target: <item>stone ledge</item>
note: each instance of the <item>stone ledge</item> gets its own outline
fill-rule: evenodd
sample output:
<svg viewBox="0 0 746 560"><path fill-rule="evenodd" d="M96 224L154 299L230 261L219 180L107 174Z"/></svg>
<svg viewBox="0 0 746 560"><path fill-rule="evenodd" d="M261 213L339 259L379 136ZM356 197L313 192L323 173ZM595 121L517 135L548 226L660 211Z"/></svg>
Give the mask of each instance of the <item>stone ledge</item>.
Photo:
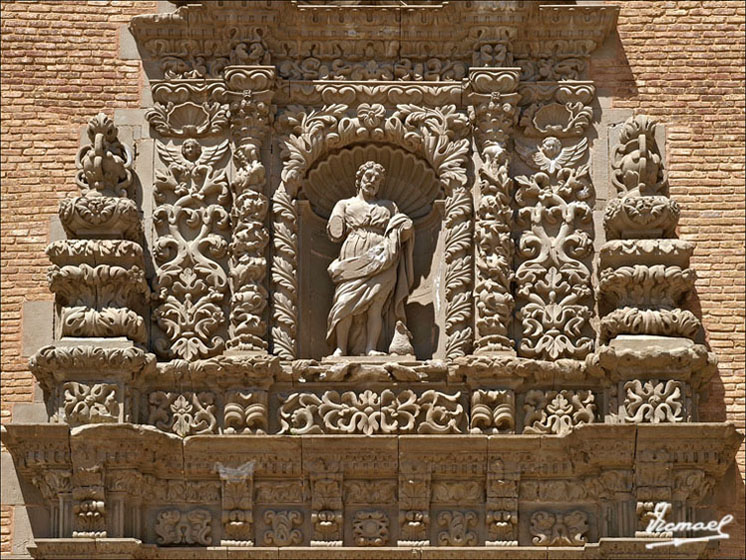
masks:
<svg viewBox="0 0 746 560"><path fill-rule="evenodd" d="M596 559L661 558L660 549L647 550L645 545L662 539L601 538L599 542L579 547L385 547L372 548L352 547L173 547L160 547L144 544L138 539L38 539L28 548L34 559L105 559L109 558L147 560L218 559L222 560L237 559L346 559L350 558L369 559L412 559L453 560L502 559L508 560L529 559ZM671 559L717 558L717 547L700 542L691 542L667 549L665 557Z"/></svg>

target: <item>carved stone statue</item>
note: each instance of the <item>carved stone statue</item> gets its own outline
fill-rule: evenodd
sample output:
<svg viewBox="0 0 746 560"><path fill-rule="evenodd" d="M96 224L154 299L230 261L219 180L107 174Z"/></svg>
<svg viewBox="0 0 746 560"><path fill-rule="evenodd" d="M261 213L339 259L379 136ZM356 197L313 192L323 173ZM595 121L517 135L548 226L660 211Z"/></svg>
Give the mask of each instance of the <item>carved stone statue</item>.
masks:
<svg viewBox="0 0 746 560"><path fill-rule="evenodd" d="M335 348L332 356L355 355L386 355L377 348L385 323L396 329L388 352L396 354L412 354L411 335L406 327L405 304L413 283L413 261L414 227L411 219L399 211L394 201L375 199L385 179L385 169L378 163L368 161L360 166L356 174L356 196L338 201L332 211L327 227L327 233L333 242L343 241L339 256L327 269L335 286L334 300L328 318L327 339Z"/></svg>

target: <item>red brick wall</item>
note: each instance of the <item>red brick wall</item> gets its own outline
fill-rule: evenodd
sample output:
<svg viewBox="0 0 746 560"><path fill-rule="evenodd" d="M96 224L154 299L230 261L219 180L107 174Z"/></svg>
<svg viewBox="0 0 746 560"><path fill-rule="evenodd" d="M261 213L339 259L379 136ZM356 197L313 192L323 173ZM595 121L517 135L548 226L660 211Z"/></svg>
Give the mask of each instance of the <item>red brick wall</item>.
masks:
<svg viewBox="0 0 746 560"><path fill-rule="evenodd" d="M75 182L75 156L78 149L80 128L101 109L112 116L114 108L139 108L142 78L140 62L119 60L119 30L133 15L155 11L155 2L77 2L2 2L2 21L0 153L0 174L2 219L0 230L2 244L0 281L2 326L0 338L2 382L0 390L2 423L10 421L14 403L32 401L33 380L22 353L21 336L22 306L25 301L53 299L46 282L46 270L50 263L43 252L49 241L49 220L57 211L58 203L66 194L78 192ZM1 553L9 552L12 508L3 507Z"/></svg>
<svg viewBox="0 0 746 560"><path fill-rule="evenodd" d="M731 421L744 430L745 283L744 228L744 53L745 11L740 2L623 2L617 34L593 61L590 74L602 93L615 96L614 106L646 113L662 121L668 133L667 158L672 196L683 205L679 236L698 243L692 263L698 274L693 308L700 308L709 343L721 360L707 400L702 403L702 421ZM139 62L119 60L118 30L133 14L155 12L154 2L94 2L40 3L2 2L2 106L0 154L2 195L1 256L2 370L2 422L10 421L13 404L32 400L33 381L21 352L22 302L52 298L44 278L48 262L43 252L48 240L49 218L56 213L59 199L76 191L74 162L80 127L101 108L111 115L116 107L139 107L142 78ZM733 537L720 546L726 557L744 557L743 473L745 460L743 446L737 455L741 475L732 479L734 502L730 510L737 515L738 526L728 526ZM2 552L9 552L12 508L2 507Z"/></svg>
<svg viewBox="0 0 746 560"><path fill-rule="evenodd" d="M613 108L627 108L650 115L665 125L667 133L667 162L671 196L680 203L682 210L678 236L697 243L691 265L697 273L696 294L689 303L696 312L700 310L709 345L719 358L718 371L712 381L708 397L701 404L700 421L731 421L743 432L746 406L744 395L746 339L744 324L746 312L744 254L745 230L744 117L744 58L746 22L746 10L741 2L623 2L617 29L622 49L605 48L593 61L590 78L614 97ZM738 524L725 530L735 537L720 544L724 557L744 558L744 449L742 445L737 459L741 476L731 480L733 501L721 514L735 513Z"/></svg>

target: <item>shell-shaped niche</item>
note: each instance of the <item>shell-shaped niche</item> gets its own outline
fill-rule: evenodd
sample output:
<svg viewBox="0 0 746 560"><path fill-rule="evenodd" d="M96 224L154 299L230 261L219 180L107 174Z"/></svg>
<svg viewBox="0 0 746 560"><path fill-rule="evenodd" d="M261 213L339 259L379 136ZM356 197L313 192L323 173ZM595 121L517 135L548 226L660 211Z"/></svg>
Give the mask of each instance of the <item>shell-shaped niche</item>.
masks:
<svg viewBox="0 0 746 560"><path fill-rule="evenodd" d="M338 200L355 196L355 176L358 169L365 162L371 160L381 164L386 170L385 181L378 194L379 199L393 200L401 211L414 219L429 215L433 202L441 192L440 182L431 167L423 160L399 148L379 145L360 145L342 150L329 156L310 171L304 186L304 193L315 213L325 219L329 217L334 205Z"/></svg>

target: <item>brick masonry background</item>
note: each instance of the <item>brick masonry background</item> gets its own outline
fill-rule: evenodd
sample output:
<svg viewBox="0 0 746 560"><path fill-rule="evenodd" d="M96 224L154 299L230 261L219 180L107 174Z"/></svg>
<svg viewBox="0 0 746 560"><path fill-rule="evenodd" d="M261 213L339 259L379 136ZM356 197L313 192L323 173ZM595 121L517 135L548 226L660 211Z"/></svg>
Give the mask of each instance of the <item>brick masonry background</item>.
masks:
<svg viewBox="0 0 746 560"><path fill-rule="evenodd" d="M626 108L652 116L665 125L667 133L667 165L672 195L682 206L679 237L698 243L691 265L697 272L696 294L688 303L702 317L709 345L719 358L718 370L699 413L702 421L731 421L743 432L745 419L746 287L745 279L746 197L744 166L744 84L746 8L739 2L622 2L617 32L593 58L589 78L595 81L600 95L614 97L612 108ZM140 62L119 59L119 31L133 15L157 11L154 2L95 2L2 2L2 20L0 156L1 212L1 385L0 390L2 423L11 422L14 404L33 401L34 382L22 353L22 312L24 301L53 300L46 283L47 260L44 250L49 241L49 219L56 214L59 200L78 191L74 179L80 129L100 109L112 115L115 108L139 108L144 77ZM744 446L737 455L738 471L732 469L719 491L719 502L729 503L718 514L735 513L737 524L728 526L732 539L721 543L721 557L744 558ZM2 505L0 554L10 552L14 508Z"/></svg>

